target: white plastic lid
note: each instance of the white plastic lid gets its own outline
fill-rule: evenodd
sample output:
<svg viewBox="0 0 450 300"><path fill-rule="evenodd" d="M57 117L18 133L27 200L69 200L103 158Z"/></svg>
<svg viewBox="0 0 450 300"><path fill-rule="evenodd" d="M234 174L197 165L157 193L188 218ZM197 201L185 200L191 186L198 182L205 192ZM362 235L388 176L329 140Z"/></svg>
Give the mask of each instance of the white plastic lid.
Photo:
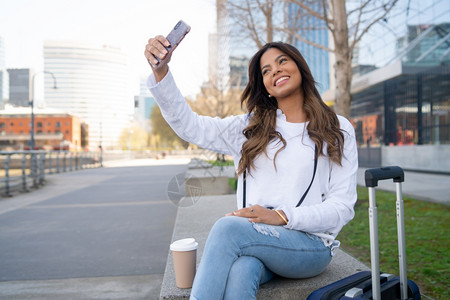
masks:
<svg viewBox="0 0 450 300"><path fill-rule="evenodd" d="M187 238L185 239L177 240L170 245L170 250L173 251L190 251L194 250L198 248L198 244L195 240L194 238Z"/></svg>

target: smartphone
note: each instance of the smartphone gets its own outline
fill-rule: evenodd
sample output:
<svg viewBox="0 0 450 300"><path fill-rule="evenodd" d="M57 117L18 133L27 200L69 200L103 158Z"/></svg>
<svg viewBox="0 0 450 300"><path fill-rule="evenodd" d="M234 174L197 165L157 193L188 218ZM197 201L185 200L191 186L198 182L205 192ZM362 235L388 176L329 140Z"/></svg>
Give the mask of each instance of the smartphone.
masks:
<svg viewBox="0 0 450 300"><path fill-rule="evenodd" d="M166 39L169 41L170 45L169 47L165 47L168 51L169 52L166 57L170 55L183 39L186 35L190 31L191 27L183 21L181 19L174 27L171 32L167 35ZM156 57L158 61L158 66L162 60L160 58Z"/></svg>

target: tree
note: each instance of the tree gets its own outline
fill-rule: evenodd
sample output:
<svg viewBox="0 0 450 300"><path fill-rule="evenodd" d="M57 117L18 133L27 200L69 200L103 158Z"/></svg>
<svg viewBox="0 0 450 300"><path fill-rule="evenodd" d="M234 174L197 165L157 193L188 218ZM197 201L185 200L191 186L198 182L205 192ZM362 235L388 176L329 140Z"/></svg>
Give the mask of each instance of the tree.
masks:
<svg viewBox="0 0 450 300"><path fill-rule="evenodd" d="M268 42L272 42L276 31L285 33L279 40L290 42L295 39L334 53L335 57L334 71L336 80L335 95L335 109L337 113L346 117L350 117L352 71L351 71L353 52L362 38L373 26L381 21L385 21L387 16L399 0L364 0L353 2L342 0L287 0L283 1L269 0L228 0L228 15L231 20L233 34L237 34L242 38L242 33L246 33L258 48ZM316 30L320 28L301 28L305 23L301 21L306 16L321 20L326 28L330 31L334 45L334 48L326 47L305 38L300 34L300 30ZM290 20L286 18L287 12L280 13L289 5L296 5L300 8ZM262 31L267 33L263 39ZM281 26L274 26L274 24L281 24Z"/></svg>
<svg viewBox="0 0 450 300"><path fill-rule="evenodd" d="M233 35L239 39L239 43L245 43L249 36L259 50L267 42L272 42L276 35L274 31L274 18L281 6L282 1L270 0L259 0L255 1L249 0L232 0L222 1L218 0L218 4L224 12L223 14L229 17L234 25L231 29Z"/></svg>
<svg viewBox="0 0 450 300"><path fill-rule="evenodd" d="M130 127L123 130L120 136L119 141L120 145L123 150L142 150L147 147L148 139L148 133L140 126L135 125Z"/></svg>
<svg viewBox="0 0 450 300"><path fill-rule="evenodd" d="M181 145L185 150L189 145L189 143L179 138L176 134L164 119L161 113L159 106L155 105L151 113L150 118L152 127L152 131L153 135L159 136L158 141L158 145L165 147L172 147L177 144Z"/></svg>
<svg viewBox="0 0 450 300"><path fill-rule="evenodd" d="M208 82L203 85L200 92L194 101L188 101L193 111L201 115L223 118L232 115L238 115L243 113L240 103L240 98L242 91L239 83L233 84L233 77L226 88L222 89L212 82Z"/></svg>
<svg viewBox="0 0 450 300"><path fill-rule="evenodd" d="M82 122L80 126L81 135L81 139L80 143L81 148L84 149L89 146L89 125L86 123Z"/></svg>

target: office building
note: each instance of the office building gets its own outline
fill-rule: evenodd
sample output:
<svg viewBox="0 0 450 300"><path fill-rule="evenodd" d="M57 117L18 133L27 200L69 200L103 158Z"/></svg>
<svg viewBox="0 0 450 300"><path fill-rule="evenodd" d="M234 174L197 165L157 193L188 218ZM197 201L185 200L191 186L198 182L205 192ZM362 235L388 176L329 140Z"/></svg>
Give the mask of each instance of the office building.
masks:
<svg viewBox="0 0 450 300"><path fill-rule="evenodd" d="M304 10L294 3L287 3L287 12L290 28L299 28L297 33L306 39L317 44L327 47L329 46L329 34L325 22L305 12L301 12ZM330 89L330 53L323 49L311 45L294 38L293 45L300 51L307 62L317 84L316 86L319 92L322 93ZM322 5L320 1L315 1L317 2L310 3L311 9L320 13L321 11ZM296 17L300 15L303 17Z"/></svg>
<svg viewBox="0 0 450 300"><path fill-rule="evenodd" d="M450 3L446 0L427 2L413 0L411 1L400 1L399 8L403 13L388 21L389 27L376 29L377 36L369 35L367 39L362 41L361 49L372 48L372 52L387 43L393 46L392 50L381 51L382 56L361 56L365 63L378 67L372 71L353 78L352 91L351 120L355 127L359 151L360 166L399 165L406 169L450 173L450 162L447 158L450 154Z"/></svg>
<svg viewBox="0 0 450 300"><path fill-rule="evenodd" d="M148 89L146 83L147 78L141 78L140 83L140 91L138 96L135 96L135 103L134 108L135 112L134 117L134 121L147 131L151 131L151 125L149 121L150 119L151 113L156 103L152 95Z"/></svg>
<svg viewBox="0 0 450 300"><path fill-rule="evenodd" d="M150 118L151 113L156 103L152 95L148 89L146 82L147 78L142 78L140 82L140 92L139 96L140 100L141 101L139 106L140 108L140 113L143 119L148 121Z"/></svg>
<svg viewBox="0 0 450 300"><path fill-rule="evenodd" d="M234 88L237 88L244 89L248 82L248 68L249 60L247 57L243 56L238 57L236 56L230 56L230 86Z"/></svg>
<svg viewBox="0 0 450 300"><path fill-rule="evenodd" d="M4 100L8 97L10 96L5 93L9 90L6 86L8 77L5 68L5 45L3 37L0 36L0 110L4 105Z"/></svg>
<svg viewBox="0 0 450 300"><path fill-rule="evenodd" d="M9 77L9 104L13 106L20 106L24 107L30 105L30 101L32 97L31 84L32 86L32 73L30 69L7 69Z"/></svg>
<svg viewBox="0 0 450 300"><path fill-rule="evenodd" d="M217 33L209 36L209 60L210 65L209 70L209 81L215 88L221 91L224 91L228 88L230 79L230 38L228 24L228 16L227 1L223 0L216 0L217 17L216 30Z"/></svg>
<svg viewBox="0 0 450 300"><path fill-rule="evenodd" d="M7 69L0 69L0 109L4 108L4 107L6 103L5 103L9 98L9 79L8 72L5 70Z"/></svg>
<svg viewBox="0 0 450 300"><path fill-rule="evenodd" d="M53 73L57 82L57 89L53 89L53 77L45 73L45 100L47 107L58 108L69 112L77 116L89 126L89 149L97 149L100 145L105 149L117 148L121 133L129 124L132 108L133 98L128 96L127 57L120 49L105 45L96 45L65 41L45 41L44 46L44 66L46 71Z"/></svg>
<svg viewBox="0 0 450 300"><path fill-rule="evenodd" d="M408 25L407 30L407 34L397 40L397 48L398 52L397 57L401 59L403 63L412 66L433 66L441 64L450 65L450 22L446 23L434 24L424 24Z"/></svg>

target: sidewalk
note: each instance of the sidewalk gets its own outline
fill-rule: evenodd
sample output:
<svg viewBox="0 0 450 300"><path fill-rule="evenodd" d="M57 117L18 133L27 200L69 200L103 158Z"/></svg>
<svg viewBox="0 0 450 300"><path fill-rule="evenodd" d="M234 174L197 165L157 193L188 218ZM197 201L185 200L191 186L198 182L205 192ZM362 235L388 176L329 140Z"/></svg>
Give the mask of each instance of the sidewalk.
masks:
<svg viewBox="0 0 450 300"><path fill-rule="evenodd" d="M35 300L84 299L159 299L161 285L176 212L176 208L167 197L167 185L173 175L184 172L189 159L143 159L137 160L106 161L105 167L48 175L45 185L28 193L15 194L12 198L0 197L0 242L2 246L1 264L0 299L31 299Z"/></svg>
<svg viewBox="0 0 450 300"><path fill-rule="evenodd" d="M415 199L450 205L450 195L449 191L450 187L450 175L443 175L424 173L405 171L405 180L402 186L403 196L409 196ZM395 192L395 185L392 180L379 181L377 189ZM358 185L365 186L364 176L365 170L370 168L359 168L358 170L357 181Z"/></svg>

